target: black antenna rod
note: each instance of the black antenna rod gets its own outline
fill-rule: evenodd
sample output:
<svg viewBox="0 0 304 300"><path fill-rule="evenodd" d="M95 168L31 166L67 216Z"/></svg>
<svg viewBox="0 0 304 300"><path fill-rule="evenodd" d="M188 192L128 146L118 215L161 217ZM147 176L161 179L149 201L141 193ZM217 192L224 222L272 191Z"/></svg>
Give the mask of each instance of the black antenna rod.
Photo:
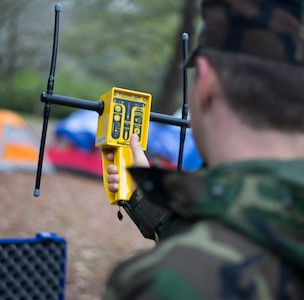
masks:
<svg viewBox="0 0 304 300"><path fill-rule="evenodd" d="M51 108L51 101L46 101L44 109L44 118L42 130L41 140L39 154L37 171L36 176L36 180L34 192L34 196L37 197L40 195L40 185L44 153L45 147L48 122L50 114ZM59 25L59 17L61 9L61 5L56 3L55 8L55 23L54 34L53 45L52 58L49 77L47 87L47 94L51 95L53 94L55 75L56 64L58 47Z"/></svg>
<svg viewBox="0 0 304 300"><path fill-rule="evenodd" d="M183 120L187 120L188 114L188 103L187 99L188 91L188 70L184 66L183 70L183 101L182 114L182 118ZM182 162L183 158L184 146L186 136L186 132L187 126L182 125L180 131L180 143L178 161L178 165L177 167L178 171L182 171ZM183 46L183 66L187 62L188 58L188 36L187 32L182 34Z"/></svg>

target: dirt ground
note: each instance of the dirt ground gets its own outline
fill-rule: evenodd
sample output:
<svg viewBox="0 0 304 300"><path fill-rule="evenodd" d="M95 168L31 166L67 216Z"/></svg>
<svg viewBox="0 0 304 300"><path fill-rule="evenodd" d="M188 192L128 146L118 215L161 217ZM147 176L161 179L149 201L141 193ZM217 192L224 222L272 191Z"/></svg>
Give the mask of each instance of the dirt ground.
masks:
<svg viewBox="0 0 304 300"><path fill-rule="evenodd" d="M35 179L35 174L19 173L0 173L0 193L1 201L0 222L1 238L20 237L33 237L39 232L54 232L67 240L68 246L67 274L65 292L67 300L84 299L88 300L99 299L107 277L112 267L121 260L128 257L141 250L153 246L153 242L144 239L125 213L122 221L117 220L117 207L109 205L101 180L65 173L57 173L50 175L42 175L41 194L37 199L33 195Z"/></svg>
<svg viewBox="0 0 304 300"><path fill-rule="evenodd" d="M153 247L154 243L143 238L126 213L122 210L124 217L120 222L117 217L118 207L109 205L101 179L91 178L64 172L56 172L52 174L43 174L41 182L41 195L37 198L33 196L35 181L35 174L29 173L15 172L13 173L0 173L0 199L1 203L0 218L0 238L34 237L39 232L53 232L67 240L68 247L67 270L65 289L65 300L90 300L101 299L101 293L109 273L113 266L120 261L133 255L138 252L148 248ZM38 123L40 132L42 120Z"/></svg>

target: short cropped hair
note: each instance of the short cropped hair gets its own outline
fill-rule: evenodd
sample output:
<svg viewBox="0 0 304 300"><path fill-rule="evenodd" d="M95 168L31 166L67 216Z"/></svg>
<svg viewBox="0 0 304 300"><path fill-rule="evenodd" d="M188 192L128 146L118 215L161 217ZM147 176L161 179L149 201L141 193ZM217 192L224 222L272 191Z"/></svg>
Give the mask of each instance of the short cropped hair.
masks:
<svg viewBox="0 0 304 300"><path fill-rule="evenodd" d="M227 102L230 108L247 124L256 129L272 129L291 133L304 132L304 66L282 62L241 54L230 53L217 50L205 49L199 54L206 58L219 76L219 80Z"/></svg>

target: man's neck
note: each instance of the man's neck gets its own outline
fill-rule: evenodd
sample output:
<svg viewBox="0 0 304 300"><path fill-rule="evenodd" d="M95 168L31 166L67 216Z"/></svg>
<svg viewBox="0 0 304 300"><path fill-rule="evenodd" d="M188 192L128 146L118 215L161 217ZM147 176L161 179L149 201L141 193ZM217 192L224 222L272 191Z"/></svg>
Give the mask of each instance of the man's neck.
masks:
<svg viewBox="0 0 304 300"><path fill-rule="evenodd" d="M274 159L279 160L289 160L304 157L304 135L295 135L297 134L284 135L274 132L265 132L258 135L250 134L243 136L231 136L225 141L223 140L222 147L217 150L210 158L210 165L215 165L232 162L248 160Z"/></svg>
<svg viewBox="0 0 304 300"><path fill-rule="evenodd" d="M224 107L225 113L223 114L219 113L216 117L210 124L209 133L205 144L207 151L205 156L209 166L232 162L248 160L275 159L280 160L286 160L304 157L304 133L289 133L273 130L260 129L258 130L247 125L241 120L234 115L231 111L229 113Z"/></svg>

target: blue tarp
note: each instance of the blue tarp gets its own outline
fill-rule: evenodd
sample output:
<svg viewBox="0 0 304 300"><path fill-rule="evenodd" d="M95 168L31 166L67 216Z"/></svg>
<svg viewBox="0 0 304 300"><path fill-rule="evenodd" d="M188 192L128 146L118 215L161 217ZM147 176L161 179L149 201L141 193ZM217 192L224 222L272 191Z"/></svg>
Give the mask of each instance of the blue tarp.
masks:
<svg viewBox="0 0 304 300"><path fill-rule="evenodd" d="M180 138L180 127L160 124L154 122L150 122L149 128L148 151L154 155L158 155L166 158L175 165L178 161L179 152ZM202 166L203 162L198 153L193 137L191 130L187 128L186 136L183 153L183 161L182 165L184 170L191 171L197 169Z"/></svg>
<svg viewBox="0 0 304 300"><path fill-rule="evenodd" d="M98 115L96 112L84 110L79 110L56 124L55 129L55 133L59 136L67 138L73 145L82 149L89 151L94 147L98 119ZM168 160L173 164L177 164L178 159L180 136L180 128L175 126L165 125L154 122L151 121L149 127L148 152L155 156L159 156ZM203 162L199 155L190 129L187 129L187 131L184 148L183 159L183 169L190 171L194 170L200 167Z"/></svg>
<svg viewBox="0 0 304 300"><path fill-rule="evenodd" d="M60 121L55 125L55 133L57 136L66 138L73 146L77 147L87 151L91 151L95 144L95 138L97 127L98 119L98 115L96 112L85 110L80 110L73 113L67 117Z"/></svg>

